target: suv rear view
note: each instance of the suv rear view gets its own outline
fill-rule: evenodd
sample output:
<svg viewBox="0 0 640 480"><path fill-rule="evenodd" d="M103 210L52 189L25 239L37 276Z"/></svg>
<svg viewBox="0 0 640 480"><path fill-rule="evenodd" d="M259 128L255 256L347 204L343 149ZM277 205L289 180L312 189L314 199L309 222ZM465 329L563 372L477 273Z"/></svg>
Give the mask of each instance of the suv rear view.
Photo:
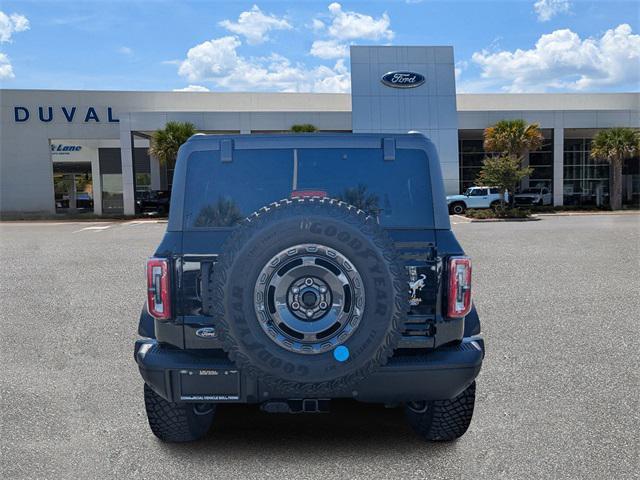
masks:
<svg viewBox="0 0 640 480"><path fill-rule="evenodd" d="M224 403L253 403L270 413L327 412L332 399L345 398L404 407L410 424L425 440L452 440L464 434L472 418L476 380L485 353L479 320L471 299L471 264L451 231L438 158L433 144L421 135L314 135L194 136L181 148L175 170L168 226L163 241L147 264L148 298L140 319L139 332L145 339L136 341L135 358L143 378L147 414L153 434L166 441L190 441L204 436L213 422L217 405Z"/></svg>

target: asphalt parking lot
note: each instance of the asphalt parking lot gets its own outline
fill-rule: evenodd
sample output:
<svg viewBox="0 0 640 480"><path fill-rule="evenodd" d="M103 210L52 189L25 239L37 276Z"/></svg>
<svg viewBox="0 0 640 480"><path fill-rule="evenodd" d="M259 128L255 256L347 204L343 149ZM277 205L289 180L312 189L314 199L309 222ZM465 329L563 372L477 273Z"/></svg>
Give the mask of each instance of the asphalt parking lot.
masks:
<svg viewBox="0 0 640 480"><path fill-rule="evenodd" d="M474 293L487 341L487 356L479 381L475 415L467 435L453 444L423 444L405 424L402 411L346 402L327 415L279 415L260 413L256 407L230 406L222 407L208 439L190 445L165 445L154 438L147 425L142 398L142 383L132 356L138 316L145 294L144 263L161 237L166 225L151 223L0 223L1 389L0 477L5 478L216 478L224 479L445 478L638 478L640 398L638 334L640 330L640 215L596 215L590 216L546 217L539 222L509 223L455 223L456 235L474 261Z"/></svg>

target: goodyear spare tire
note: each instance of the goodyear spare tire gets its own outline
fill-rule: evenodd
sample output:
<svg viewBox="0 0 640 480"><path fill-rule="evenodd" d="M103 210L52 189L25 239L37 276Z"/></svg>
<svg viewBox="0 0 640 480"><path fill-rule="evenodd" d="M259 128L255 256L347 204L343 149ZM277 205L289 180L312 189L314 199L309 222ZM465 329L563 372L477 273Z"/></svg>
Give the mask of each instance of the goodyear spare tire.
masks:
<svg viewBox="0 0 640 480"><path fill-rule="evenodd" d="M317 393L343 391L384 363L393 353L405 323L407 306L407 282L406 273L386 232L363 212L341 201L325 198L282 200L254 213L229 236L211 273L204 301L215 317L225 349L238 368L280 392Z"/></svg>

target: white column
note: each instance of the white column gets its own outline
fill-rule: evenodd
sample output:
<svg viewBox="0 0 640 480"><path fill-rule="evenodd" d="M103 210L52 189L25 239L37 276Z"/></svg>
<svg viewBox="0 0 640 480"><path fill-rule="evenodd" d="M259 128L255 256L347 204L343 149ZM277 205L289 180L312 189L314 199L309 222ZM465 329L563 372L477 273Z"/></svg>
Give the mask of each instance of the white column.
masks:
<svg viewBox="0 0 640 480"><path fill-rule="evenodd" d="M92 184L93 194L94 214L98 215L102 215L102 190L101 177L99 163L99 148L96 148L94 157L92 158L91 163Z"/></svg>
<svg viewBox="0 0 640 480"><path fill-rule="evenodd" d="M123 192L124 215L135 215L135 197L133 171L133 156L130 123L128 116L121 115L120 120L120 139Z"/></svg>
<svg viewBox="0 0 640 480"><path fill-rule="evenodd" d="M553 202L554 206L563 206L564 186L564 172L563 168L564 158L564 127L555 127L554 130L553 175Z"/></svg>

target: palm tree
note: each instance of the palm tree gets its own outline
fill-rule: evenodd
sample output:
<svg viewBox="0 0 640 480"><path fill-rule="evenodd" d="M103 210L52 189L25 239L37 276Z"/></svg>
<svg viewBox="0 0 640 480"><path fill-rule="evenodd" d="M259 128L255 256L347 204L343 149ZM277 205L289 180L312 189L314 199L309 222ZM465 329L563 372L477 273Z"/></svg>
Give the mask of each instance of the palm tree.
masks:
<svg viewBox="0 0 640 480"><path fill-rule="evenodd" d="M523 158L530 152L538 149L543 145L544 138L537 123L527 124L523 119L516 119L514 120L502 120L484 130L484 140L483 144L485 152L493 152L493 157L503 158L508 157L512 159L511 164L516 163L515 167L521 167ZM514 198L511 193L509 203L513 205ZM531 174L532 170L530 168L527 176ZM510 162L502 162L501 164L505 165ZM484 165L489 158L485 158ZM513 185L513 189L518 185Z"/></svg>
<svg viewBox="0 0 640 480"><path fill-rule="evenodd" d="M610 205L613 210L621 209L622 200L622 167L624 160L640 156L640 133L629 128L624 128L620 127L600 131L592 141L591 145L590 158L601 160L606 160L610 165L612 187L610 197Z"/></svg>
<svg viewBox="0 0 640 480"><path fill-rule="evenodd" d="M517 119L515 120L502 120L484 130L484 150L488 152L495 152L500 155L506 155L516 157L521 159L529 152L537 150L542 146L544 139L537 123L528 124L523 120Z"/></svg>
<svg viewBox="0 0 640 480"><path fill-rule="evenodd" d="M161 165L166 165L170 171L174 169L179 147L197 132L195 127L192 123L171 121L166 124L164 129L156 130L152 135L150 142L149 155L157 158ZM171 178L168 182L171 183Z"/></svg>

